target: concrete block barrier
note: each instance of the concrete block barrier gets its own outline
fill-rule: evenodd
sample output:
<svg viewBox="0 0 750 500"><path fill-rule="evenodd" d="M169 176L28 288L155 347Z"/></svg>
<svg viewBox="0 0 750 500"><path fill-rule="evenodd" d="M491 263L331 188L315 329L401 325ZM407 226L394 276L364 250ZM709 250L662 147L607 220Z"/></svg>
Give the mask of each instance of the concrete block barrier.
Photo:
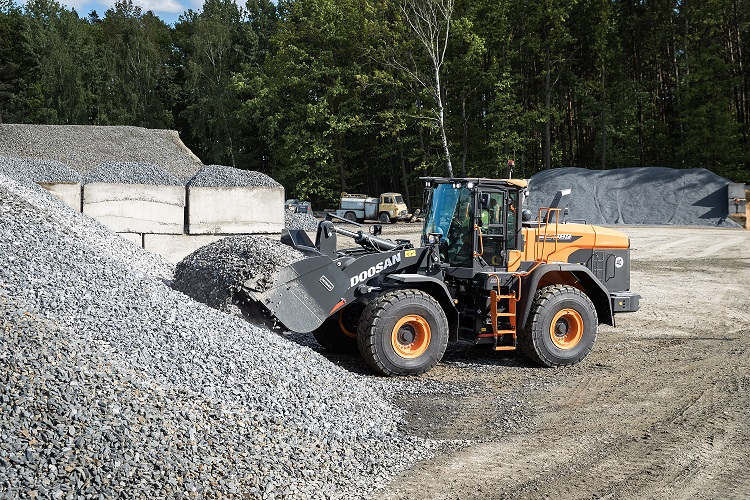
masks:
<svg viewBox="0 0 750 500"><path fill-rule="evenodd" d="M143 246L143 235L140 233L116 233L121 237L129 241L142 248Z"/></svg>
<svg viewBox="0 0 750 500"><path fill-rule="evenodd" d="M185 208L185 190L183 186L146 185L141 184L87 183L83 190L83 213L96 219L115 232L128 233L146 233L169 234L182 233L184 229Z"/></svg>
<svg viewBox="0 0 750 500"><path fill-rule="evenodd" d="M216 187L212 186L193 186L187 185L187 218L188 234L257 234L280 233L284 225L284 187L251 186Z"/></svg>
<svg viewBox="0 0 750 500"><path fill-rule="evenodd" d="M81 183L45 182L38 182L39 185L56 196L67 205L76 211L81 213L82 207Z"/></svg>
<svg viewBox="0 0 750 500"><path fill-rule="evenodd" d="M201 247L219 240L225 238L227 235L197 235L175 234L170 235L164 234L143 234L143 248L148 251L162 256L168 261L176 264L185 257Z"/></svg>

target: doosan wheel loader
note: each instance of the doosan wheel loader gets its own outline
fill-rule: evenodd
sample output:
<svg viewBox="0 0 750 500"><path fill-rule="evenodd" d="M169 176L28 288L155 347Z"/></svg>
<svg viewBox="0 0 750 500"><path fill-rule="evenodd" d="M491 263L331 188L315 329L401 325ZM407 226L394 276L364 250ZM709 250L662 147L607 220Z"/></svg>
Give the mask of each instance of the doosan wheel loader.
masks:
<svg viewBox="0 0 750 500"><path fill-rule="evenodd" d="M280 270L271 288L256 291L248 281L242 295L263 308L288 330L304 333L311 332L324 348L337 352L358 351L372 369L384 375L422 374L440 362L449 341L485 344L496 350L518 350L533 362L549 367L572 365L582 360L592 350L599 324L615 325L614 314L639 310L640 296L630 290L630 242L628 236L613 229L563 221L569 190L559 191L549 208L540 209L535 220L528 210L522 210L528 183L514 179L454 178L425 177L425 215L419 247L406 240L390 240L378 236L380 227L373 225L370 232L352 231L330 221L320 222L314 243L304 231L292 230L284 232L281 241L303 252L307 257ZM337 250L336 235L351 237L357 247Z"/></svg>

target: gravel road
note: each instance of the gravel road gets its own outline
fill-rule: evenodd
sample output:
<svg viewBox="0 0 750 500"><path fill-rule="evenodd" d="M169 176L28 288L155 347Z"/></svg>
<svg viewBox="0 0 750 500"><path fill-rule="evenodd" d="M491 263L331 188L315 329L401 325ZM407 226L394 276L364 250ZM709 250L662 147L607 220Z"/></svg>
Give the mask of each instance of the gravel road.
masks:
<svg viewBox="0 0 750 500"><path fill-rule="evenodd" d="M750 478L745 471L750 455L750 234L748 230L667 227L617 227L632 236L632 288L643 295L640 312L617 316L617 328L602 326L593 351L581 364L565 369L534 368L519 357L471 347L450 347L443 362L419 379L434 389L428 394L397 393L395 400L408 412L403 430L417 436L470 440L464 449L420 463L401 475L378 498L556 498L560 499L589 498L750 498ZM405 237L415 234L407 224L387 230Z"/></svg>

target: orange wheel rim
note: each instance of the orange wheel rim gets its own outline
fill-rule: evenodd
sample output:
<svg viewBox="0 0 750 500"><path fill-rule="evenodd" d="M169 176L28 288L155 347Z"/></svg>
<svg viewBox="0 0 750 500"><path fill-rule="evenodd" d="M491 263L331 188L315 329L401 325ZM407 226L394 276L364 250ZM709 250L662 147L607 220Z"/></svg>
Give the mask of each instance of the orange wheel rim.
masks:
<svg viewBox="0 0 750 500"><path fill-rule="evenodd" d="M426 319L418 315L407 315L398 320L392 330L392 346L396 354L402 358L413 359L422 355L427 349L431 340L431 330L429 324Z"/></svg>
<svg viewBox="0 0 750 500"><path fill-rule="evenodd" d="M352 332L347 329L344 324L343 319L343 310L342 312L339 316L338 320L339 326L342 332L347 336L351 338L357 338L357 332Z"/></svg>
<svg viewBox="0 0 750 500"><path fill-rule="evenodd" d="M576 346L580 341L583 335L584 326L582 317L578 311L567 308L559 311L554 317L550 325L550 337L555 346L563 350L567 350Z"/></svg>

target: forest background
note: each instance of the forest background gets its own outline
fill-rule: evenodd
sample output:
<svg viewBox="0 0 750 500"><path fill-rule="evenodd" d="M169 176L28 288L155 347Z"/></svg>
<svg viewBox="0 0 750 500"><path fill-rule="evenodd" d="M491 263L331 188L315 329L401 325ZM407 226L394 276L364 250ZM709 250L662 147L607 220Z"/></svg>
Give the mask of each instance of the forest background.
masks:
<svg viewBox="0 0 750 500"><path fill-rule="evenodd" d="M228 0L206 0L201 11L187 10L173 26L125 0L105 12L82 15L51 0L32 0L21 6L10 0L0 0L0 123L123 125L175 129L203 162L266 172L284 185L289 195L332 207L341 191L375 194L393 189L408 195L415 204L420 197L418 176L447 174L449 164L455 176L504 177L508 158L516 161L515 177L528 177L543 169L570 166L599 169L652 166L683 168L704 167L734 181L750 183L750 101L750 0L408 0L404 3L385 0L250 0L243 6ZM447 13L438 9L434 31L418 31L431 25L417 15L426 6L451 7Z"/></svg>

